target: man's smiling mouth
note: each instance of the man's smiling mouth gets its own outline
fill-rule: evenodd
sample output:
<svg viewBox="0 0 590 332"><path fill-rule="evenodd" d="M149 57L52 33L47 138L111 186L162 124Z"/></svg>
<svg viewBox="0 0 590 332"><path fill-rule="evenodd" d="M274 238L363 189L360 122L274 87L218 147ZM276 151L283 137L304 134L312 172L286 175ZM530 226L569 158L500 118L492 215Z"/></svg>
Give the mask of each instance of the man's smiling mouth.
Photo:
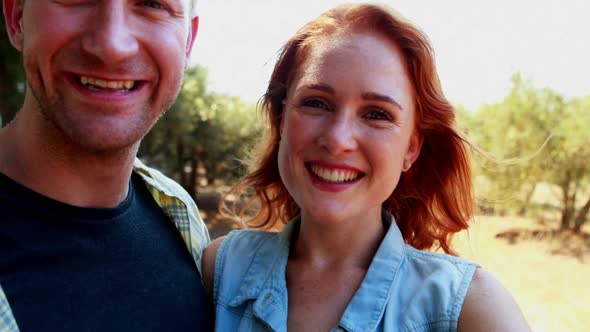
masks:
<svg viewBox="0 0 590 332"><path fill-rule="evenodd" d="M87 76L81 76L75 75L76 79L79 84L85 88L91 91L97 91L112 90L120 92L126 92L134 90L137 87L138 83L137 81L127 80L107 80L99 79Z"/></svg>

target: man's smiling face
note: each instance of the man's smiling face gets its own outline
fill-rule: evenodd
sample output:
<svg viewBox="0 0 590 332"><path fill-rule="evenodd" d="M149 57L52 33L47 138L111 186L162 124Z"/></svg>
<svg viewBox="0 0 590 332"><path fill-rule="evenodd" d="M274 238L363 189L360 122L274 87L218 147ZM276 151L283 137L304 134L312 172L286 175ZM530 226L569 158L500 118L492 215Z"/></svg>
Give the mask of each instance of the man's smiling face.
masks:
<svg viewBox="0 0 590 332"><path fill-rule="evenodd" d="M11 36L13 42L23 53L29 91L24 106L31 105L42 113L42 128L47 128L72 143L89 150L104 151L128 147L138 142L175 99L181 86L183 73L196 31L197 18L191 21L189 15L191 0L160 0L156 1L134 0L26 0L6 0L13 9L11 16L18 31Z"/></svg>

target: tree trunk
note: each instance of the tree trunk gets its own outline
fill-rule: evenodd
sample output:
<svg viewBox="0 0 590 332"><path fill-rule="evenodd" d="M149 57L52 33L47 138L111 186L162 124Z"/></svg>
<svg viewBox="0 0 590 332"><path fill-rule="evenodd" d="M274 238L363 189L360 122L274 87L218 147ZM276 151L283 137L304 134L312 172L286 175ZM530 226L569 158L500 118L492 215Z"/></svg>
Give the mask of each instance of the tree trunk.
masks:
<svg viewBox="0 0 590 332"><path fill-rule="evenodd" d="M537 183L535 182L527 193L523 202L523 204L518 212L519 217L520 216L524 216L526 213L530 204L530 202L531 200L537 185Z"/></svg>
<svg viewBox="0 0 590 332"><path fill-rule="evenodd" d="M177 138L176 151L176 165L175 170L178 175L178 181L181 185L182 187L186 189L187 185L186 186L187 180L186 175L184 169L185 169L184 154L184 144L181 136Z"/></svg>
<svg viewBox="0 0 590 332"><path fill-rule="evenodd" d="M196 199L197 192L196 187L197 178L198 172L198 167L197 160L198 159L193 156L191 159L191 170L189 179L188 188L186 188L190 196L194 199Z"/></svg>
<svg viewBox="0 0 590 332"><path fill-rule="evenodd" d="M578 212L575 219L574 224L574 232L579 233L581 232L581 228L583 224L587 221L587 217L588 213L590 210L590 197L587 202L585 204Z"/></svg>
<svg viewBox="0 0 590 332"><path fill-rule="evenodd" d="M571 198L570 195L570 181L571 175L569 171L566 171L565 178L562 182L560 187L562 191L562 205L561 218L560 229L561 231L566 230L570 228L570 223L571 219L572 211L570 207L571 206L570 202Z"/></svg>

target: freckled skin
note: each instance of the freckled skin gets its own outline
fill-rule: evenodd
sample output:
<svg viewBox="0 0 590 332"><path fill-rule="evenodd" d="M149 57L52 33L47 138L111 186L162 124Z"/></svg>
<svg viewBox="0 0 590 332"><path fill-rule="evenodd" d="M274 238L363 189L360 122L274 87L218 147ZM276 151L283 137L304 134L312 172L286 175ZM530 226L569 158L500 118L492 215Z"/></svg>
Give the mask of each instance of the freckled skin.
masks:
<svg viewBox="0 0 590 332"><path fill-rule="evenodd" d="M384 232L381 220L381 204L391 195L399 180L404 159L416 160L420 147L420 140L414 130L413 91L399 49L387 39L371 32L357 32L330 39L329 43L316 45L299 69L292 84L288 89L282 121L278 160L281 178L290 194L301 209L301 221L300 230L291 250L286 271L289 304L288 331L329 331L336 325L361 283ZM312 176L306 163L323 164L329 168L350 167L361 173L361 177L350 183L333 185Z"/></svg>
<svg viewBox="0 0 590 332"><path fill-rule="evenodd" d="M296 202L302 208L302 216L311 218L317 222L340 222L359 218L379 220L381 204L393 191L399 180L404 159L417 157L419 147L414 132L414 107L412 97L412 89L399 49L386 39L374 34L357 33L331 42L327 46L314 49L302 65L289 89L282 125L282 132L279 150L279 168L283 182ZM337 193L329 193L318 189L312 184L304 163L312 160L345 163L358 169L364 173L364 177L348 189ZM361 96L365 93L374 93L388 96L400 104L402 110L386 103L367 100ZM390 121L369 119L369 115L373 108L382 109L391 116ZM327 110L301 104L314 97L327 104ZM310 84L326 84L334 90L333 94L306 88Z"/></svg>
<svg viewBox="0 0 590 332"><path fill-rule="evenodd" d="M418 156L422 142L414 127L413 91L399 49L387 39L367 31L346 31L321 41L314 40L311 51L299 66L283 100L283 112L281 116L278 164L281 180L302 211L298 230L292 234L285 276L288 295L287 329L291 332L306 331L330 331L336 327L346 308L362 282L386 231L381 219L381 205L396 187L403 171L408 169ZM530 331L520 311L508 292L486 272L477 268L459 319L458 331ZM222 238L218 238L204 251L203 266L205 286L212 295L215 260ZM363 176L349 184L333 183L322 180L326 173L340 169L353 169ZM323 172L320 176L311 175L310 168Z"/></svg>

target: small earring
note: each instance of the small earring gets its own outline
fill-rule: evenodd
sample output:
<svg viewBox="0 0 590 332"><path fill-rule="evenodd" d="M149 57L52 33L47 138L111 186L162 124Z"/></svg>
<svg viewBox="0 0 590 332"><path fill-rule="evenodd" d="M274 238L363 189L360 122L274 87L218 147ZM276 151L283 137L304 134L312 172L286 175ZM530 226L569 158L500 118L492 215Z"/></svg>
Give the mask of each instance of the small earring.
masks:
<svg viewBox="0 0 590 332"><path fill-rule="evenodd" d="M409 159L405 159L403 163L403 169L401 170L406 171L408 171L410 168L412 164L410 160Z"/></svg>

